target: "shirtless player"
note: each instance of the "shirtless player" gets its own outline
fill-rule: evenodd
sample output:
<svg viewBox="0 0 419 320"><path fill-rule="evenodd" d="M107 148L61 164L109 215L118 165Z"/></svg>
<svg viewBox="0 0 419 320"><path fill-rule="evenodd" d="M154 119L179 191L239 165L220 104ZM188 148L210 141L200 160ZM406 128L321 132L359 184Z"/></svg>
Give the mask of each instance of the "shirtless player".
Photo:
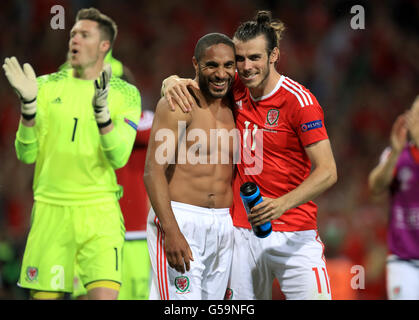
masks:
<svg viewBox="0 0 419 320"><path fill-rule="evenodd" d="M232 190L233 158L235 125L227 94L233 82L235 73L235 51L233 42L225 35L214 33L202 37L197 43L192 61L196 72L195 79L202 91L195 91L196 103L190 113L184 113L179 107L172 113L166 99L162 98L157 105L147 153L144 181L152 206L148 216L147 239L153 272L150 299L178 299L182 300L223 299L226 290L232 257L233 229L229 208L232 204Z"/></svg>

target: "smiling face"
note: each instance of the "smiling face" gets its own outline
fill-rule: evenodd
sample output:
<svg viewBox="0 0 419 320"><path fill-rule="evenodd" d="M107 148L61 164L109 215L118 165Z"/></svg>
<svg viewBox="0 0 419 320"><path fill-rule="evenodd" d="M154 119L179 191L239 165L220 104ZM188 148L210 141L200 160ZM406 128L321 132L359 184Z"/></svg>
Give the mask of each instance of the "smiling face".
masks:
<svg viewBox="0 0 419 320"><path fill-rule="evenodd" d="M233 48L220 42L219 44L213 45L207 48L198 62L194 56L193 58L193 62L196 72L201 90L212 98L223 98L228 92L233 82L234 78L236 65L235 64L235 57Z"/></svg>
<svg viewBox="0 0 419 320"><path fill-rule="evenodd" d="M257 88L263 85L268 77L270 72L269 67L269 61L266 46L266 41L263 35L247 41L242 41L235 39L233 39L236 49L236 60L238 73L241 80L248 88Z"/></svg>
<svg viewBox="0 0 419 320"><path fill-rule="evenodd" d="M246 41L241 41L235 38L233 39L236 49L236 61L238 73L239 76L244 85L250 89L257 89L263 90L269 81L271 73L275 71L275 64L279 57L279 51L276 47L268 56L267 43L265 36L261 35Z"/></svg>
<svg viewBox="0 0 419 320"><path fill-rule="evenodd" d="M74 68L86 68L95 65L101 57L103 59L110 46L109 40L103 40L98 25L97 21L87 20L79 20L73 27L70 33L69 50L68 56L70 64Z"/></svg>

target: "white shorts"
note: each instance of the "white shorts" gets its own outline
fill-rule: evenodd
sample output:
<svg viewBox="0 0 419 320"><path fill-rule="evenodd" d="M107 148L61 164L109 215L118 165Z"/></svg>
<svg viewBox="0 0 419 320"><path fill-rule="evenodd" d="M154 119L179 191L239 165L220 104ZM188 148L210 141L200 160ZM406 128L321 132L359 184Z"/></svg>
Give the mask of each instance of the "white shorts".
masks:
<svg viewBox="0 0 419 320"><path fill-rule="evenodd" d="M387 275L386 273L387 281L387 294L389 300L419 300L419 260L415 259L407 260L402 260L394 255L390 255L387 259Z"/></svg>
<svg viewBox="0 0 419 320"><path fill-rule="evenodd" d="M289 232L272 232L267 238L259 238L255 236L252 230L234 227L234 244L232 270L229 286L228 295L232 300L250 300L261 299L265 300L272 299L272 286L274 278L278 279L281 290L287 299L307 300L322 299L331 299L331 291L329 279L327 272L325 259L323 254L324 246L320 240L316 230Z"/></svg>
<svg viewBox="0 0 419 320"><path fill-rule="evenodd" d="M147 230L147 239L151 263L153 272L149 300L209 300L220 300L224 298L230 273L233 248L233 229L232 220L228 208L218 209L209 209L172 201L171 206L180 229L191 248L194 260L190 264L190 270L183 274L170 267L167 262L164 247L164 235L161 230L158 220L152 207L148 215Z"/></svg>

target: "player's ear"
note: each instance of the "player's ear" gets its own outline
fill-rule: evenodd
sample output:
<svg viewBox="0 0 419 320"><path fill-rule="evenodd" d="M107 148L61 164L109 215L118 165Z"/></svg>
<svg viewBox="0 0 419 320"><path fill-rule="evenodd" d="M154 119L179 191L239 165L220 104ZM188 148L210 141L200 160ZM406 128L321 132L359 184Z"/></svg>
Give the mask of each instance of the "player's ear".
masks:
<svg viewBox="0 0 419 320"><path fill-rule="evenodd" d="M272 64L275 64L279 59L279 49L280 48L276 47L271 51L269 58L269 62Z"/></svg>
<svg viewBox="0 0 419 320"><path fill-rule="evenodd" d="M195 56L192 57L192 62L194 67L196 76L198 76L199 72L199 65L197 59L196 60Z"/></svg>
<svg viewBox="0 0 419 320"><path fill-rule="evenodd" d="M102 40L100 43L100 51L104 53L106 56L106 54L110 48L110 41L108 40Z"/></svg>

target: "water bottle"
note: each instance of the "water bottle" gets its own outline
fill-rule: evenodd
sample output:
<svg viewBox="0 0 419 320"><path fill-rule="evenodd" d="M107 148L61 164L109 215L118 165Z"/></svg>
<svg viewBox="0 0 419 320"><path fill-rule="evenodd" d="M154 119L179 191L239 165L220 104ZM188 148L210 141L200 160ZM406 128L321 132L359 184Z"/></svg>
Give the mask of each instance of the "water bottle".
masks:
<svg viewBox="0 0 419 320"><path fill-rule="evenodd" d="M245 182L240 188L240 195L245 209L248 215L250 213L252 208L263 201L260 191L258 187L255 183L251 182ZM258 226L252 226L253 231L258 238L264 238L268 236L272 231L272 226L269 220L268 222Z"/></svg>

